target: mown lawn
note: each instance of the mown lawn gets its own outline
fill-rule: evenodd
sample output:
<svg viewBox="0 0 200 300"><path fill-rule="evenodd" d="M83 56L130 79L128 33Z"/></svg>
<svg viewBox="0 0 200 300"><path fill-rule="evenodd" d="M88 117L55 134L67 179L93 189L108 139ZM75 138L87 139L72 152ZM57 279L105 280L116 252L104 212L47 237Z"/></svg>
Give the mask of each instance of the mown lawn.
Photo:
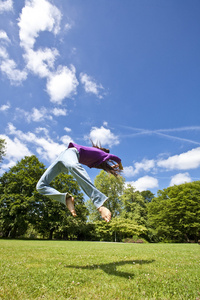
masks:
<svg viewBox="0 0 200 300"><path fill-rule="evenodd" d="M111 300L118 299L190 299L200 300L200 245L194 244L135 244L88 242L66 241L34 241L12 240L0 240L0 299L18 299L22 300L35 299L107 299Z"/></svg>

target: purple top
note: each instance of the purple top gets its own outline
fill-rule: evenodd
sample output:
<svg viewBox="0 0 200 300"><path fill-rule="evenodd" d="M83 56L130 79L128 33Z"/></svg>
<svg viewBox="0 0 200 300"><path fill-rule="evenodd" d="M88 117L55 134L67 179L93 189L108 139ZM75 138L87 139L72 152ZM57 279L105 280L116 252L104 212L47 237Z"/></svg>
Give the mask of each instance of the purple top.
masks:
<svg viewBox="0 0 200 300"><path fill-rule="evenodd" d="M91 168L97 166L103 162L107 160L112 160L118 163L122 162L121 161L121 159L116 156L105 152L97 148L93 147L88 147L79 145L71 142L68 147L69 148L75 147L78 151L80 156L79 158L79 162Z"/></svg>

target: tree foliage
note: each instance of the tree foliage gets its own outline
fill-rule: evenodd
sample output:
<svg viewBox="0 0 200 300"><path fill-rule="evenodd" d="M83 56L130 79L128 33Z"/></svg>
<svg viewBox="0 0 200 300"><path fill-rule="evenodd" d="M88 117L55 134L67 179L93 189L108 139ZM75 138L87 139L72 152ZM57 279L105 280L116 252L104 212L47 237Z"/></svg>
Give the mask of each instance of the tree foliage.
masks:
<svg viewBox="0 0 200 300"><path fill-rule="evenodd" d="M0 236L13 238L25 236L29 233L33 232L41 237L46 238L89 240L121 241L126 238L130 239L134 236L148 240L155 241L162 241L183 242L192 240L197 241L200 239L200 181L193 182L167 188L158 192L156 197L149 191L140 192L135 190L131 185L126 185L123 177L116 178L102 171L95 177L95 186L109 198L104 204L112 211L112 220L108 223L101 219L100 215L93 203L89 201L86 207L82 193L77 183L71 175L62 173L50 184L61 192L67 192L73 195L75 199L75 205L77 217L73 218L65 205L42 195L37 192L35 188L38 181L45 170L45 166L34 156L25 157L7 172L0 177ZM88 209L90 213L88 218Z"/></svg>
<svg viewBox="0 0 200 300"><path fill-rule="evenodd" d="M1 163L4 155L5 157L6 153L6 141L5 140L0 138L0 161Z"/></svg>
<svg viewBox="0 0 200 300"><path fill-rule="evenodd" d="M55 201L38 193L35 188L39 179L45 170L45 166L34 156L26 157L19 162L0 178L0 231L2 236L15 238L23 235L26 231L30 223L34 229L44 237L52 239L53 235L57 230L64 237L68 237L67 230L73 222L70 213L64 204ZM75 196L76 206L78 217L76 222L85 223L87 216L87 210L83 202L83 196L76 182L71 175L65 174L60 174L52 183L53 186L62 192L69 192ZM79 229L75 236L77 237L81 230ZM79 227L77 226L73 226L72 230Z"/></svg>
<svg viewBox="0 0 200 300"><path fill-rule="evenodd" d="M103 193L107 196L108 196L108 200L105 202L105 206L111 211L112 211L112 216L114 217L120 214L121 210L121 201L120 197L123 192L124 184L124 178L120 176L117 177L117 178L113 175L109 174L104 171L101 171L96 177L94 182L96 187Z"/></svg>
<svg viewBox="0 0 200 300"><path fill-rule="evenodd" d="M197 241L200 237L200 180L195 182L182 184L167 188L158 192L158 196L153 199L149 205L148 209L149 211L149 220L150 224L155 231L156 235L161 239L167 241L175 241L180 242L192 240L196 240Z"/></svg>
<svg viewBox="0 0 200 300"><path fill-rule="evenodd" d="M128 185L124 190L123 194L122 194L121 198L123 205L123 209L121 215L124 218L132 220L136 224L146 226L147 220L147 205L145 202L144 198L139 191L135 191L134 187L130 185Z"/></svg>

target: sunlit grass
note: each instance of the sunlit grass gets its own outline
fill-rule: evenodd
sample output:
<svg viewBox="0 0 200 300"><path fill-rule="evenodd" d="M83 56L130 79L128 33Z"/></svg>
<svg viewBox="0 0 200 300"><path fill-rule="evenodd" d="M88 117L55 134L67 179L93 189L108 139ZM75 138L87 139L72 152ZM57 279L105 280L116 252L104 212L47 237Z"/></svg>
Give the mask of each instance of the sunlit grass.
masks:
<svg viewBox="0 0 200 300"><path fill-rule="evenodd" d="M32 241L10 240L0 240L0 256L1 260L0 269L0 299L100 299L191 299L200 300L200 246L196 244L132 244L89 242L55 241Z"/></svg>

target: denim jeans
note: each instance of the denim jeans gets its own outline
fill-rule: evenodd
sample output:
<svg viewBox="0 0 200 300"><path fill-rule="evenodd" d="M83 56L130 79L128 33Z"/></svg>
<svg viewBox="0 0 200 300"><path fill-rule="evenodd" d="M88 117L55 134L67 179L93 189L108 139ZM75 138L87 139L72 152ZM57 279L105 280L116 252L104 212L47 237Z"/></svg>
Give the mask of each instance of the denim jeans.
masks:
<svg viewBox="0 0 200 300"><path fill-rule="evenodd" d="M94 205L98 208L103 205L103 204L108 198L96 188L85 170L79 162L79 151L75 148L68 148L60 154L56 160L50 166L44 173L38 182L36 188L38 192L42 194L60 202L66 204L65 200L67 196L72 196L68 193L61 193L49 185L52 180L59 174L63 172L69 171L76 180L81 188L89 198L93 201Z"/></svg>

